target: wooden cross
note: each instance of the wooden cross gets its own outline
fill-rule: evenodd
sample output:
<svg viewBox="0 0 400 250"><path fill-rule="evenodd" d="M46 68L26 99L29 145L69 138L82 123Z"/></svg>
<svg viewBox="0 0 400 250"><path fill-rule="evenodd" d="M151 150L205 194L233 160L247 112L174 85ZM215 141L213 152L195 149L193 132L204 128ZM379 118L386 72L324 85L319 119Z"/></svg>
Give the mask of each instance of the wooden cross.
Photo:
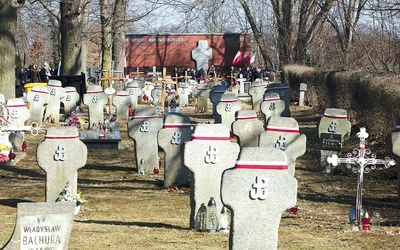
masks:
<svg viewBox="0 0 400 250"><path fill-rule="evenodd" d="M120 78L116 78L112 77L112 71L110 70L106 70L104 71L108 71L108 77L104 77L99 79L102 81L108 81L108 87L106 88L103 86L105 93L109 95L109 114L113 113L112 112L112 95L115 91L115 90L112 85L112 81L116 80L117 81L123 80Z"/></svg>

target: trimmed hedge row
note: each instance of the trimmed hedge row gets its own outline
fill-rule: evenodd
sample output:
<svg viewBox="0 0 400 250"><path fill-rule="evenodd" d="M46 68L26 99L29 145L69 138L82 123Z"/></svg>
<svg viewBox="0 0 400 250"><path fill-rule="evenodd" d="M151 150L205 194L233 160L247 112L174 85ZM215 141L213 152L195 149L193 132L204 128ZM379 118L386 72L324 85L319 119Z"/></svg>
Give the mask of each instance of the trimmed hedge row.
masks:
<svg viewBox="0 0 400 250"><path fill-rule="evenodd" d="M354 127L366 127L371 139L383 142L387 135L395 129L396 121L400 113L400 79L392 74L380 75L359 71L329 71L325 72L316 70L310 67L295 65L289 65L284 67L282 74L282 81L289 84L293 94L293 99L298 99L299 86L301 82L307 84L307 90L305 93L305 104L314 108L322 111L328 108L338 108L347 110L349 119Z"/></svg>

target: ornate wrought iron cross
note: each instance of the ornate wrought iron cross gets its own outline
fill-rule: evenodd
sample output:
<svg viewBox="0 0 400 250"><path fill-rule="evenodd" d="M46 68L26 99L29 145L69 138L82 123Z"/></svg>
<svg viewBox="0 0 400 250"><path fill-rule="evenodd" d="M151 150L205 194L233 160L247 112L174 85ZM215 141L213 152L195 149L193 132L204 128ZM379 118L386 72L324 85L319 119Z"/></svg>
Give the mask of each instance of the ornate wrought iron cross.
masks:
<svg viewBox="0 0 400 250"><path fill-rule="evenodd" d="M361 221L362 205L362 199L363 177L363 173L368 173L372 170L376 170L376 165L384 165L385 170L396 164L396 162L388 157L385 157L385 159L376 159L376 155L371 153L371 150L365 148L365 141L368 137L368 133L366 132L366 128L360 128L360 132L357 133L357 137L360 138L360 143L358 149L354 149L352 153L348 153L346 158L340 158L335 154L327 158L327 162L331 165L336 166L342 163L346 164L348 169L352 169L353 173L358 173L357 187L356 202L356 220L360 229L362 225Z"/></svg>

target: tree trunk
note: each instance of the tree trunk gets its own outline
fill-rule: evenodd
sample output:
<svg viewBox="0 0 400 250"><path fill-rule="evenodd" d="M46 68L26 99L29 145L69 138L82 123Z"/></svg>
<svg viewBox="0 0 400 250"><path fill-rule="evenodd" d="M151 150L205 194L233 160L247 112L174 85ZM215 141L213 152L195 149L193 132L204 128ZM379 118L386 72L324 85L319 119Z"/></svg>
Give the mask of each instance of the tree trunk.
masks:
<svg viewBox="0 0 400 250"><path fill-rule="evenodd" d="M124 76L125 60L125 47L126 33L125 28L126 20L127 0L116 0L115 3L113 17L113 35L112 56L114 63L114 69L118 72L122 72L122 74L118 74L118 76ZM123 85L119 84L119 86L114 86L118 90L122 90Z"/></svg>
<svg viewBox="0 0 400 250"><path fill-rule="evenodd" d="M18 5L17 1L0 0L0 66L0 92L4 95L6 100L10 99L15 97L15 72L16 40L17 20Z"/></svg>
<svg viewBox="0 0 400 250"><path fill-rule="evenodd" d="M101 22L102 44L102 68L103 70L102 79L111 75L112 47L112 21L111 8L111 4L109 0L100 0L100 10ZM108 87L108 81L103 83L103 87Z"/></svg>
<svg viewBox="0 0 400 250"><path fill-rule="evenodd" d="M80 75L81 73L86 71L86 42L84 32L84 28L87 24L85 17L85 8L89 8L85 1L81 0L65 0L60 2L61 22L60 26L61 34L61 52L62 56L61 63L61 75Z"/></svg>

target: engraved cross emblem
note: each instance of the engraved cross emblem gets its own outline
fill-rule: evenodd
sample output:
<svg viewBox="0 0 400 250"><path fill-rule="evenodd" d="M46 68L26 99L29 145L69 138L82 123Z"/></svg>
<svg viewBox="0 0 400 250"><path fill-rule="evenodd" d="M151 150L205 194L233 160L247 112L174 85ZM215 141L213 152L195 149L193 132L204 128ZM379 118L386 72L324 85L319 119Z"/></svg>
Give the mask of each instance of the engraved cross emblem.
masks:
<svg viewBox="0 0 400 250"><path fill-rule="evenodd" d="M252 188L250 191L250 195L251 199L255 199L264 200L267 198L268 194L268 193L265 189L267 186L267 177L265 176L256 176L255 182L252 184Z"/></svg>
<svg viewBox="0 0 400 250"><path fill-rule="evenodd" d="M217 156L218 150L215 146L211 146L210 144L208 151L206 153L205 159L204 157L206 163L210 163L214 164L217 163L218 159L217 161Z"/></svg>
<svg viewBox="0 0 400 250"><path fill-rule="evenodd" d="M271 104L270 102L269 109L270 110L275 110L276 108L276 103L272 102Z"/></svg>
<svg viewBox="0 0 400 250"><path fill-rule="evenodd" d="M141 132L148 132L148 131L149 127L148 129L149 124L148 121L144 121L141 126L140 129Z"/></svg>
<svg viewBox="0 0 400 250"><path fill-rule="evenodd" d="M230 112L232 110L232 106L231 103L227 103L225 109L226 112Z"/></svg>
<svg viewBox="0 0 400 250"><path fill-rule="evenodd" d="M71 95L67 95L66 97L66 101L69 102L71 101Z"/></svg>
<svg viewBox="0 0 400 250"><path fill-rule="evenodd" d="M251 131L252 129L251 123L250 122L246 122L244 126L244 131Z"/></svg>
<svg viewBox="0 0 400 250"><path fill-rule="evenodd" d="M54 155L54 159L57 161L64 161L66 156L66 151L65 147L61 146L57 146L57 148Z"/></svg>
<svg viewBox="0 0 400 250"><path fill-rule="evenodd" d="M16 109L12 109L11 113L10 114L11 119L14 120L18 118L18 110Z"/></svg>
<svg viewBox="0 0 400 250"><path fill-rule="evenodd" d="M33 101L38 102L39 102L40 98L39 94L35 94L33 98Z"/></svg>
<svg viewBox="0 0 400 250"><path fill-rule="evenodd" d="M50 95L55 96L56 95L56 91L55 88L52 88L50 91Z"/></svg>
<svg viewBox="0 0 400 250"><path fill-rule="evenodd" d="M332 121L329 126L328 131L334 133L337 131L337 123L336 121Z"/></svg>
<svg viewBox="0 0 400 250"><path fill-rule="evenodd" d="M181 144L181 132L176 132L178 131L174 132L172 136L171 143L174 144L178 145Z"/></svg>
<svg viewBox="0 0 400 250"><path fill-rule="evenodd" d="M277 141L276 145L275 143L275 148L277 148L281 150L285 150L287 147L286 142L286 138L287 137L280 135L278 140Z"/></svg>
<svg viewBox="0 0 400 250"><path fill-rule="evenodd" d="M94 95L93 95L92 99L92 103L97 103L98 101L98 95L96 94Z"/></svg>

